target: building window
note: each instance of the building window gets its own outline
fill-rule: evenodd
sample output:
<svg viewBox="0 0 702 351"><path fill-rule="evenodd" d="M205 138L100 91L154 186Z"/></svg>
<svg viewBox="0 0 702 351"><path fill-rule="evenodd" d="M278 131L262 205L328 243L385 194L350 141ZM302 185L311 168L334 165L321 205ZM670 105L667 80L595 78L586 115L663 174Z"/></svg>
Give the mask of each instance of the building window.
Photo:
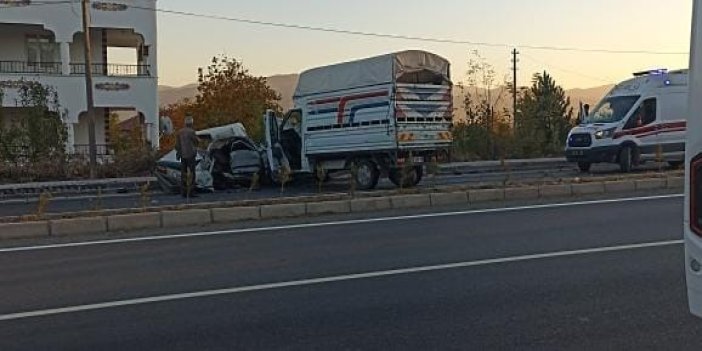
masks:
<svg viewBox="0 0 702 351"><path fill-rule="evenodd" d="M59 49L58 44L51 37L47 36L34 35L26 37L27 43L26 42L27 52L27 63L29 67L49 69L54 68L57 61L58 61Z"/></svg>

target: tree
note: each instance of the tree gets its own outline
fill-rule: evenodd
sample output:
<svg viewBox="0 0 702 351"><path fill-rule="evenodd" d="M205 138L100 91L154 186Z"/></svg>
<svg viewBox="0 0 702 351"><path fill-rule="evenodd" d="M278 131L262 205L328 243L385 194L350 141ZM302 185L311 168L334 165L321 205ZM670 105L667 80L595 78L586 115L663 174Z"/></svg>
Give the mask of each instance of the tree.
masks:
<svg viewBox="0 0 702 351"><path fill-rule="evenodd" d="M505 96L505 85L495 86L496 74L494 68L475 50L468 62L469 68L467 72L467 86L461 84L457 85L463 96L463 106L465 115L460 118L458 124L454 126L455 148L467 158L492 159L504 156L511 137L511 132L505 111L500 112L498 107Z"/></svg>
<svg viewBox="0 0 702 351"><path fill-rule="evenodd" d="M134 117L130 120L121 122L117 114L112 114L109 119L109 123L108 128L111 142L110 149L112 157L111 162L103 167L105 171L111 176L120 177L139 174L146 174L153 169L156 158L156 154L149 144L145 141L144 129L141 122L141 117Z"/></svg>
<svg viewBox="0 0 702 351"><path fill-rule="evenodd" d="M254 77L239 61L224 56L213 58L211 63L206 70L199 69L198 78L198 94L196 98L194 115L196 127L202 129L214 127L237 122L243 123L252 138L257 139L262 136L262 117L267 109L281 110L278 102L280 98L279 94L269 87L265 77Z"/></svg>
<svg viewBox="0 0 702 351"><path fill-rule="evenodd" d="M518 98L517 105L518 109L515 115L515 133L523 156L535 156L556 155L562 151L566 137L573 124L573 109L570 105L570 101L563 88L557 85L555 81L547 72L533 75L532 86L528 89L524 90Z"/></svg>
<svg viewBox="0 0 702 351"><path fill-rule="evenodd" d="M198 73L198 92L194 101L187 99L161 109L160 114L172 118L174 130L183 129L185 116L190 115L194 117L196 129L204 129L239 122L244 125L250 137L258 141L263 135L262 117L267 109L272 109L280 113L281 109L278 103L280 99L279 94L269 87L265 77L256 77L250 74L240 61L223 56L213 58L210 65L205 69L199 68ZM166 135L161 137L161 152L168 152L175 146L175 139L173 135Z"/></svg>
<svg viewBox="0 0 702 351"><path fill-rule="evenodd" d="M63 159L65 155L65 150L67 138L67 131L63 120L65 116L58 102L58 95L54 89L35 82L24 82L18 90L18 103L21 108L19 119L7 125L0 125L0 157L10 160L15 160L20 157L26 157L32 162L42 159Z"/></svg>

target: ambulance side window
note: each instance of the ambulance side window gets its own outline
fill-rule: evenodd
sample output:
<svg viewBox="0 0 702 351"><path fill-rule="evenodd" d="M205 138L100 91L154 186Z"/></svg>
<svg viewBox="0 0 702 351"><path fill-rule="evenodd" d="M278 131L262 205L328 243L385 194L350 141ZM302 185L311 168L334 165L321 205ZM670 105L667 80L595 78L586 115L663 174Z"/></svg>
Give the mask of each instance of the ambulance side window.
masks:
<svg viewBox="0 0 702 351"><path fill-rule="evenodd" d="M651 98L643 101L643 102L638 108L628 121L624 129L631 129L646 126L656 121L657 117L657 102L656 98Z"/></svg>

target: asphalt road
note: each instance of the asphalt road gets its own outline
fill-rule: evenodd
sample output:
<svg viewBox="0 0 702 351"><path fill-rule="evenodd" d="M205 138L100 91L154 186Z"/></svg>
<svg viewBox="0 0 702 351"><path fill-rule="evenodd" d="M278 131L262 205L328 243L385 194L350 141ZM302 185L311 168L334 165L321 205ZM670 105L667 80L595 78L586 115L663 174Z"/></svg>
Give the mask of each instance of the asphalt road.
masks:
<svg viewBox="0 0 702 351"><path fill-rule="evenodd" d="M347 221L298 226L259 222L257 228L145 240L0 249L0 350L428 350L654 350L699 350L702 346L702 321L689 316L686 303L681 236L682 198L665 198L502 210Z"/></svg>
<svg viewBox="0 0 702 351"><path fill-rule="evenodd" d="M502 184L506 181L556 181L563 178L581 177L586 178L618 173L618 166L609 164L594 165L592 173L586 174L579 173L576 167L558 167L554 169L522 169L518 168L507 171L491 172L466 172L458 174L441 174L434 178L427 175L419 186L425 188L440 185L487 184ZM58 196L50 200L46 209L46 213L62 213L108 209L140 208L146 206L162 206L183 204L187 201L176 195L153 192L146 197L136 193L124 194L105 194L99 197L94 195L70 196ZM202 194L200 197L188 200L192 203L262 199L306 196L319 194L320 190L313 179L304 177L286 186L282 193L280 187L266 186L252 192L245 188L220 191L210 194ZM17 216L36 214L38 209L38 197L0 199L0 217ZM350 185L348 179L343 176L323 185L321 193L348 193ZM640 168L640 172L664 170L668 167L655 164L648 164ZM379 185L378 190L392 190L396 187L384 178Z"/></svg>

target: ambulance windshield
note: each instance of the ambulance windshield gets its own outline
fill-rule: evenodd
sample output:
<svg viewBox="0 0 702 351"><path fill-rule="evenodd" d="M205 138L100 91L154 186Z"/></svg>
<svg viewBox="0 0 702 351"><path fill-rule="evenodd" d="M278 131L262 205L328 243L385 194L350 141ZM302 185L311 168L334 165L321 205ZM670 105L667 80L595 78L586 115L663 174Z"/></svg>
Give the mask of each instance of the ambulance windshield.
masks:
<svg viewBox="0 0 702 351"><path fill-rule="evenodd" d="M584 124L603 123L613 123L618 122L624 119L637 101L639 100L640 96L620 96L616 97L605 98L584 120Z"/></svg>

